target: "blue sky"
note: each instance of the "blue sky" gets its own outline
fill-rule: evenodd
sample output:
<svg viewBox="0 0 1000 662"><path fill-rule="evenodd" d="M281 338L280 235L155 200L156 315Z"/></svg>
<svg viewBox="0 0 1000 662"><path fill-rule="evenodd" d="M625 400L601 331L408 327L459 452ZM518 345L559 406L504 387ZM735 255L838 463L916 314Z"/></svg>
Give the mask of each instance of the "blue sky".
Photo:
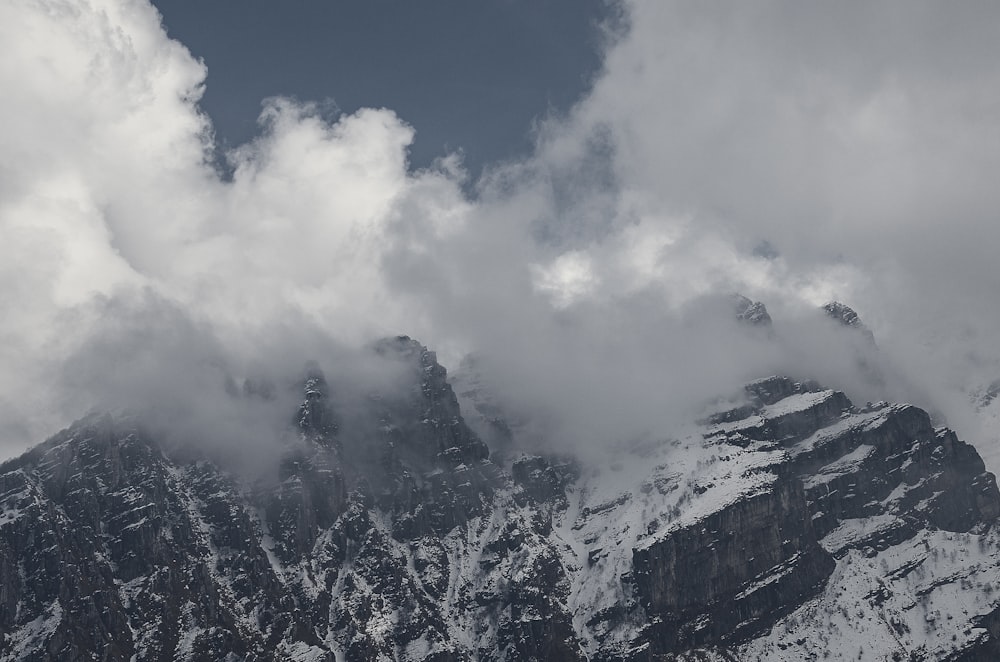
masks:
<svg viewBox="0 0 1000 662"><path fill-rule="evenodd" d="M214 0L207 2L156 0L169 35L181 41L208 66L207 89L201 105L214 121L217 138L223 147L241 144L255 135L261 99L275 95L294 96L302 100L328 101L348 114L362 107L389 107L418 130L410 153L414 167L422 167L448 152L462 148L469 171L477 174L485 163L525 154L532 147L531 130L536 117L565 112L587 89L600 66L601 26L615 13L605 0L426 0L416 1L356 0L284 2L253 0Z"/></svg>

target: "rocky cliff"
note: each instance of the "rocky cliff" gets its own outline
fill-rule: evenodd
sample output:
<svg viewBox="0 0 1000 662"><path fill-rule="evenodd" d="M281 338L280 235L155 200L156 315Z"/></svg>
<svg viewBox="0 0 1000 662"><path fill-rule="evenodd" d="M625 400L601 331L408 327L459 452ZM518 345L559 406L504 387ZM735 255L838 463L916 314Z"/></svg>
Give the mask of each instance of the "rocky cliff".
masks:
<svg viewBox="0 0 1000 662"><path fill-rule="evenodd" d="M880 403L858 408L841 392L777 376L749 384L736 400L675 437L645 439L608 450L607 461L522 455L499 467L463 417L446 372L427 348L402 336L379 343L374 350L401 365L408 381L397 394L372 394L364 417L344 415L323 374L313 368L302 382L301 407L288 415L294 430L273 472L251 477L229 471L224 459L164 444L140 420L93 414L0 469L0 660L354 660L993 659L1000 647L1000 492L974 449L913 406Z"/></svg>

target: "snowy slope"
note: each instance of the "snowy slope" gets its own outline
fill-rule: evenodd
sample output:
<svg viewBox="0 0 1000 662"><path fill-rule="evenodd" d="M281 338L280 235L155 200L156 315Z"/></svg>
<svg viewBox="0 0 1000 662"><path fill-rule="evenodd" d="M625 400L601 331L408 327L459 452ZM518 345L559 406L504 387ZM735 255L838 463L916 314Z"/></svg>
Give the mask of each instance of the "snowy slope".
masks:
<svg viewBox="0 0 1000 662"><path fill-rule="evenodd" d="M228 473L219 458L168 452L136 420L92 416L0 469L0 660L554 660L757 659L993 659L1000 631L1000 493L975 450L912 406L882 404L859 410L840 392L779 377L752 382L726 411L715 412L677 436L610 448L604 461L536 456L516 458L502 468L491 462L479 437L466 425L445 374L433 354L407 338L382 347L414 365L415 386L397 399L377 399L367 433L345 430L320 374L306 380L298 429L274 480L264 483ZM364 454L346 441L365 439Z"/></svg>

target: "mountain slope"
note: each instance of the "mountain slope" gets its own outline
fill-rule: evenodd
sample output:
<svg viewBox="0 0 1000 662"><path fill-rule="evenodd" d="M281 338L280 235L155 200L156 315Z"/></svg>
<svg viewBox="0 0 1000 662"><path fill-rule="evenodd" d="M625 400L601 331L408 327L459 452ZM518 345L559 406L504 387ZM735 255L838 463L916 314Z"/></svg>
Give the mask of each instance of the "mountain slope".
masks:
<svg viewBox="0 0 1000 662"><path fill-rule="evenodd" d="M1000 639L1000 538L996 531L1000 493L974 449L913 406L880 404L858 409L841 393L777 376L749 384L738 401L675 438L647 440L609 450L606 464L528 455L501 469L463 418L445 372L429 350L405 337L385 341L376 350L407 366L413 383L399 395L373 398L365 420L344 418L321 373L306 378L296 430L274 475L252 479L226 472L225 463L207 453L172 449L129 417L90 416L0 469L0 660L474 660L819 659L994 659Z"/></svg>

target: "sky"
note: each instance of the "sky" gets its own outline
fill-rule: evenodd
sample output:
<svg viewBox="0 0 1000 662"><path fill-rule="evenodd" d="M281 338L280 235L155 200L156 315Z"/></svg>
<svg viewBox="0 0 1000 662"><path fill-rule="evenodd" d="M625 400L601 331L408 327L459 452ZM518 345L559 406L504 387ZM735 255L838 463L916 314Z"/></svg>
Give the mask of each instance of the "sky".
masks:
<svg viewBox="0 0 1000 662"><path fill-rule="evenodd" d="M160 0L153 2L162 15L168 35L184 43L194 56L204 60L208 68L207 85L199 106L211 117L217 141L223 150L254 138L262 100L279 95L329 104L329 113L352 113L363 107L391 107L405 122L420 128L409 148L410 167L428 167L435 159L461 149L465 169L477 177L485 164L530 153L532 126L538 117L565 112L585 92L600 66L600 49L606 25L616 17L613 5L602 0L513 0L402 2L386 0L350 0L286 3L257 0L220 0L200 4L185 0Z"/></svg>
<svg viewBox="0 0 1000 662"><path fill-rule="evenodd" d="M623 0L585 10L552 1L530 20L521 2L419 4L427 15L343 5L356 25L294 15L277 3L260 20L219 14L203 21L165 3L159 10L144 0L10 0L0 5L0 237L0 450L11 456L94 407L168 412L193 440L268 437L268 426L247 424L247 403L233 404L223 385L246 379L292 380L313 359L345 389L383 373L359 358L377 337L405 332L432 347L452 372L471 354L498 402L539 424L533 442L584 448L647 434L659 435L746 380L777 373L818 380L861 401L886 397L926 406L991 457L1000 457L996 420L973 407L975 393L1000 377L1000 277L994 256L1000 243L1000 6L990 2L723 3ZM816 308L833 298L853 306L874 334L876 346L823 318ZM733 292L765 302L775 323L769 332L733 320ZM335 50L323 46L327 34L342 35Z"/></svg>

